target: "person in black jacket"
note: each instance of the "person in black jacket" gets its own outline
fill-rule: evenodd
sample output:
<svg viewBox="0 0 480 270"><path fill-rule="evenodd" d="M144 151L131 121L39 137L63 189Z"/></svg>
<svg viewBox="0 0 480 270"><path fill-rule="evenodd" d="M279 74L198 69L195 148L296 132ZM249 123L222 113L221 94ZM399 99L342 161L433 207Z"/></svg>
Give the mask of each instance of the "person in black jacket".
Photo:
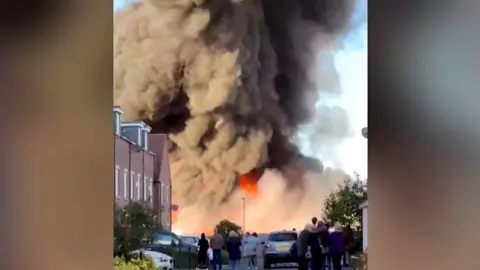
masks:
<svg viewBox="0 0 480 270"><path fill-rule="evenodd" d="M235 231L230 231L228 241L227 239L226 246L226 250L228 251L229 255L229 261L230 259L229 268L231 270L238 270L240 267L240 262L242 254L241 250L242 242Z"/></svg>
<svg viewBox="0 0 480 270"><path fill-rule="evenodd" d="M354 241L354 234L353 230L350 225L347 225L344 231L345 246L347 247L346 251L343 255L343 265L346 267L350 266L349 265L349 258L351 250L352 245L353 247Z"/></svg>
<svg viewBox="0 0 480 270"><path fill-rule="evenodd" d="M202 232L201 237L198 242L198 268L203 269L207 268L207 251L209 247L209 243L207 239L205 238L205 234L203 233Z"/></svg>
<svg viewBox="0 0 480 270"><path fill-rule="evenodd" d="M328 249L330 245L329 237L329 233L323 221L319 221L314 231L310 234L309 241L309 245L311 248L311 270L323 270L325 263Z"/></svg>
<svg viewBox="0 0 480 270"><path fill-rule="evenodd" d="M300 232L297 240L292 250L291 249L291 253L296 255L298 267L298 270L308 270L308 261L307 254L309 251L309 243L310 235L313 231L313 225L311 224L306 224L305 229Z"/></svg>

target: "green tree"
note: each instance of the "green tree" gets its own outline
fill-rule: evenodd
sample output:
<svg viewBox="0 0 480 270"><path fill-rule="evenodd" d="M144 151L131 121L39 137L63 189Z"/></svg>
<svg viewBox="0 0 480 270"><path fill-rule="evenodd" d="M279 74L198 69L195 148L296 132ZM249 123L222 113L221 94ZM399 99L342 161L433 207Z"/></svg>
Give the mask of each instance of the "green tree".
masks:
<svg viewBox="0 0 480 270"><path fill-rule="evenodd" d="M217 224L215 228L217 232L217 233L221 234L224 239L227 239L230 231L234 231L238 233L242 233L241 232L242 227L226 219L224 219Z"/></svg>
<svg viewBox="0 0 480 270"><path fill-rule="evenodd" d="M157 222L158 218L156 213L151 208L140 202L134 202L122 208L115 207L114 224L114 246L116 255L128 258L131 252L137 250L145 243L151 243L155 232L162 229L161 225Z"/></svg>
<svg viewBox="0 0 480 270"><path fill-rule="evenodd" d="M353 177L347 177L343 184L339 185L338 189L330 193L324 203L324 219L330 222L339 222L345 226L349 225L353 228L362 226L362 211L359 206L367 200L367 187L365 182L361 180L359 175L356 172Z"/></svg>

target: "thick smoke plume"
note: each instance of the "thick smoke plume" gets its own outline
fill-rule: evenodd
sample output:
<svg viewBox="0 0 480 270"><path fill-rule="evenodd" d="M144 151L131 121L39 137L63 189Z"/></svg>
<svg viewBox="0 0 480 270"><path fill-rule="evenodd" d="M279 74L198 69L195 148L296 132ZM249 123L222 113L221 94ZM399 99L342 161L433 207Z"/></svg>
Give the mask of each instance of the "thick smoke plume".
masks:
<svg viewBox="0 0 480 270"><path fill-rule="evenodd" d="M292 139L300 125L310 123L316 116L319 90L330 91L338 89L338 80L331 55L339 35L347 28L354 0L144 0L130 5L115 15L114 62L115 76L114 103L123 107L125 111L124 120L143 120L152 126L152 132L169 134L171 142L170 157L175 199L182 209L180 219L208 215L204 220L215 221L212 215L232 208L238 194L236 188L238 175L247 173L255 168L263 167L279 169L265 173L262 181L277 181L277 191L296 195L305 193L290 190L304 190L312 185L306 180L312 172L318 176L324 168L318 160L302 157Z"/></svg>

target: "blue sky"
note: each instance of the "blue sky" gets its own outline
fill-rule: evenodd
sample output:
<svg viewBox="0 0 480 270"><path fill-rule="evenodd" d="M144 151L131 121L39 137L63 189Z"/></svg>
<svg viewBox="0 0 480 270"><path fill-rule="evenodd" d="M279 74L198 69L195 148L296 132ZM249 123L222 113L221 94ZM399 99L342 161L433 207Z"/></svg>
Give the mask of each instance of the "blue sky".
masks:
<svg viewBox="0 0 480 270"><path fill-rule="evenodd" d="M346 139L334 147L335 155L329 156L318 156L327 166L340 167L349 173L356 171L363 177L367 177L368 173L367 166L367 140L361 136L361 129L367 125L367 80L368 74L367 69L368 63L367 40L368 27L367 24L367 0L359 0L352 21L352 28L343 40L341 48L335 55L335 66L340 78L341 94L337 97L328 97L321 102L330 105L336 105L344 108L348 115L354 133L352 137ZM114 0L114 12L126 4L136 0ZM308 153L310 149L301 149L310 155L315 153Z"/></svg>
<svg viewBox="0 0 480 270"><path fill-rule="evenodd" d="M349 173L356 171L363 177L368 177L367 154L367 140L361 136L361 129L367 125L368 119L367 115L368 93L367 87L368 81L368 46L367 42L368 38L367 9L367 0L360 0L356 8L352 21L352 28L343 41L342 48L335 55L335 67L340 76L341 92L341 96L328 98L322 102L331 105L337 105L345 109L349 117L351 123L351 127L354 133L352 137L345 140L335 147L335 151L336 155L331 157L320 157L323 162L327 165L336 167L340 167Z"/></svg>

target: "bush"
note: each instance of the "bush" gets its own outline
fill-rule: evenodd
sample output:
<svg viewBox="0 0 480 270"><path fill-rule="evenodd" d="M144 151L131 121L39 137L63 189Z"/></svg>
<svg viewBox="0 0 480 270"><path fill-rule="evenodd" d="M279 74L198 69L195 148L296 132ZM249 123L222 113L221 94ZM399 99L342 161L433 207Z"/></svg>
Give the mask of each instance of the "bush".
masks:
<svg viewBox="0 0 480 270"><path fill-rule="evenodd" d="M154 262L150 257L142 258L144 259L134 258L130 259L128 262L122 257L115 257L114 264L114 270L158 270L155 266Z"/></svg>
<svg viewBox="0 0 480 270"><path fill-rule="evenodd" d="M161 225L157 221L157 216L155 212L146 205L139 202L134 202L122 208L115 207L114 220L114 256L127 257L132 252L141 248L144 244L153 242L153 236L156 231L161 230Z"/></svg>
<svg viewBox="0 0 480 270"><path fill-rule="evenodd" d="M240 234L242 233L242 227L226 219L224 219L217 224L215 228L218 233L226 240L228 239L228 235L230 231L234 231Z"/></svg>

